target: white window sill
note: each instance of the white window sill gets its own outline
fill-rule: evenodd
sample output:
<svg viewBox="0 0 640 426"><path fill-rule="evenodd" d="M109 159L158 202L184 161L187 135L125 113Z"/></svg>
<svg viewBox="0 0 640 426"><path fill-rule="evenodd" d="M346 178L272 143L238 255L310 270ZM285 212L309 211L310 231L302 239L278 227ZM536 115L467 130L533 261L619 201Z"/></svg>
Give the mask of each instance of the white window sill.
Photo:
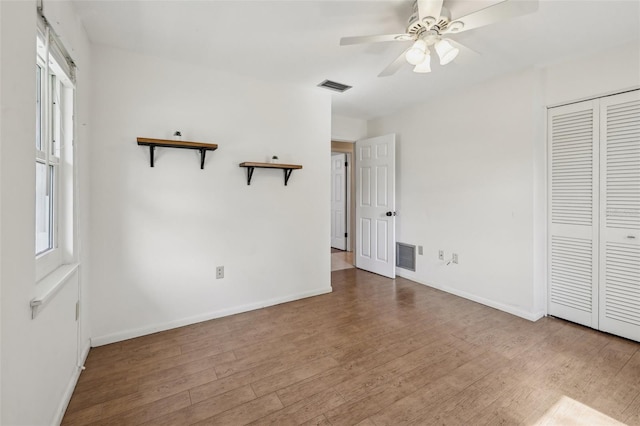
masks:
<svg viewBox="0 0 640 426"><path fill-rule="evenodd" d="M32 319L34 319L38 314L53 298L69 280L71 275L78 270L79 263L68 264L62 265L52 272L36 283L36 296L31 300L30 304L32 312Z"/></svg>

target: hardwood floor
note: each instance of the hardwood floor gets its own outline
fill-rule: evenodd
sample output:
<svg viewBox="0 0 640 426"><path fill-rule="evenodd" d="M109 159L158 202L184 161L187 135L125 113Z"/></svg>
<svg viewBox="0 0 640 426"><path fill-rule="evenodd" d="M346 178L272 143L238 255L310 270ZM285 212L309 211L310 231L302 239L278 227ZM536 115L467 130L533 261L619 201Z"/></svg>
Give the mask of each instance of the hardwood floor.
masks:
<svg viewBox="0 0 640 426"><path fill-rule="evenodd" d="M640 424L640 344L549 317L534 323L398 277L395 281L354 269L332 272L333 293L159 333L92 349L62 424L232 425L251 424L359 425L440 424L616 424L616 420L630 424Z"/></svg>
<svg viewBox="0 0 640 426"><path fill-rule="evenodd" d="M331 270L332 272L340 270L354 268L353 256L353 252L341 251L338 250L334 252L332 248L331 261Z"/></svg>

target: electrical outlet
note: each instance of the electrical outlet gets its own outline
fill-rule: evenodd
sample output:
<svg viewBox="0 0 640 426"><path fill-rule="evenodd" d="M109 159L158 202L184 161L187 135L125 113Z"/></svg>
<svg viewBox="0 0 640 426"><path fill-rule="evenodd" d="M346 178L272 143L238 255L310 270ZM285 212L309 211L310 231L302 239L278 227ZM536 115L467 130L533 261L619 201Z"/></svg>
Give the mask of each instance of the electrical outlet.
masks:
<svg viewBox="0 0 640 426"><path fill-rule="evenodd" d="M458 254L454 253L452 255L452 261L454 264L458 264L459 263L458 260Z"/></svg>
<svg viewBox="0 0 640 426"><path fill-rule="evenodd" d="M216 267L216 279L220 279L224 278L224 266L220 266Z"/></svg>
<svg viewBox="0 0 640 426"><path fill-rule="evenodd" d="M444 260L444 252L443 250L439 250L438 257L439 260Z"/></svg>
<svg viewBox="0 0 640 426"><path fill-rule="evenodd" d="M418 255L423 255L423 246L419 245L418 248Z"/></svg>

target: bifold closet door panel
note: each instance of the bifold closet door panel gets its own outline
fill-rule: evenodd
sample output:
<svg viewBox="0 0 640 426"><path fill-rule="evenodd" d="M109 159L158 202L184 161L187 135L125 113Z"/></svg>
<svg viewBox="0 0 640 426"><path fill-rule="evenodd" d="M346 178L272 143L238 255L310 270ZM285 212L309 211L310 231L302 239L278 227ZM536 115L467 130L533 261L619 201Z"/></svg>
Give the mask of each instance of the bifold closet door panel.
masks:
<svg viewBox="0 0 640 426"><path fill-rule="evenodd" d="M548 110L548 134L549 148L548 152L549 212L549 241L548 314L594 328L598 328L598 219L599 213L597 189L598 185L599 141L598 129L599 111L596 101L587 101Z"/></svg>
<svg viewBox="0 0 640 426"><path fill-rule="evenodd" d="M640 341L640 90L604 98L600 100L600 194L601 199L600 246L600 297L599 318L600 330Z"/></svg>

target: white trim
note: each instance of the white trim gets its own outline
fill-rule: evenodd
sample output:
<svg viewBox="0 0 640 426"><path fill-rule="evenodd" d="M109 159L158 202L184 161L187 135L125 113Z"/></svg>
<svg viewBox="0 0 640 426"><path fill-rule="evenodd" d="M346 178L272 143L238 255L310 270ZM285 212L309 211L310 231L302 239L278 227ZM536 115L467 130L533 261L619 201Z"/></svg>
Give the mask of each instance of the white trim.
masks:
<svg viewBox="0 0 640 426"><path fill-rule="evenodd" d="M263 301L220 310L189 317L168 322L114 333L103 336L91 337L91 346L96 347L125 340L167 330L236 314L255 310L275 305L333 292L331 287L329 287L291 295L287 296L274 298Z"/></svg>
<svg viewBox="0 0 640 426"><path fill-rule="evenodd" d="M354 165L353 162L353 157L352 153L345 153L346 157L346 161L348 165L345 170L346 176L346 231L347 235L346 244L346 251L351 253L352 249L352 234L353 230L351 228L352 216L354 213L351 208L352 198L352 187L351 170Z"/></svg>
<svg viewBox="0 0 640 426"><path fill-rule="evenodd" d="M32 319L35 319L39 313L62 288L69 280L69 279L78 269L80 263L73 263L71 264L66 264L61 266L41 280L37 282L36 289L36 295L30 302L32 313Z"/></svg>
<svg viewBox="0 0 640 426"><path fill-rule="evenodd" d="M545 316L545 312L543 310L536 312L530 312L520 308L498 302L488 299L447 286L436 285L420 281L413 277L412 278L408 278L400 274L397 275L423 285L447 292L454 295L479 303L522 318L534 322Z"/></svg>
<svg viewBox="0 0 640 426"><path fill-rule="evenodd" d="M57 229L54 229L54 247L35 256L36 266L35 271L36 285L41 282L46 281L46 277L55 272L57 268L62 267L62 260L61 249L56 245L57 239ZM54 206L54 220L51 221L50 226L57 228L55 221L55 218L58 214Z"/></svg>
<svg viewBox="0 0 640 426"><path fill-rule="evenodd" d="M77 365L75 371L69 381L55 415L53 424L57 425L61 424L65 413L74 391L83 368L82 366L86 360L89 353L90 345L88 341L82 352L81 365Z"/></svg>
<svg viewBox="0 0 640 426"><path fill-rule="evenodd" d="M606 92L596 95L580 98L576 100L566 101L548 105L545 107L548 109L554 108L586 101L594 100L606 97L614 96L620 94L629 92L637 90L640 90L640 86L632 86L627 88L611 91Z"/></svg>

